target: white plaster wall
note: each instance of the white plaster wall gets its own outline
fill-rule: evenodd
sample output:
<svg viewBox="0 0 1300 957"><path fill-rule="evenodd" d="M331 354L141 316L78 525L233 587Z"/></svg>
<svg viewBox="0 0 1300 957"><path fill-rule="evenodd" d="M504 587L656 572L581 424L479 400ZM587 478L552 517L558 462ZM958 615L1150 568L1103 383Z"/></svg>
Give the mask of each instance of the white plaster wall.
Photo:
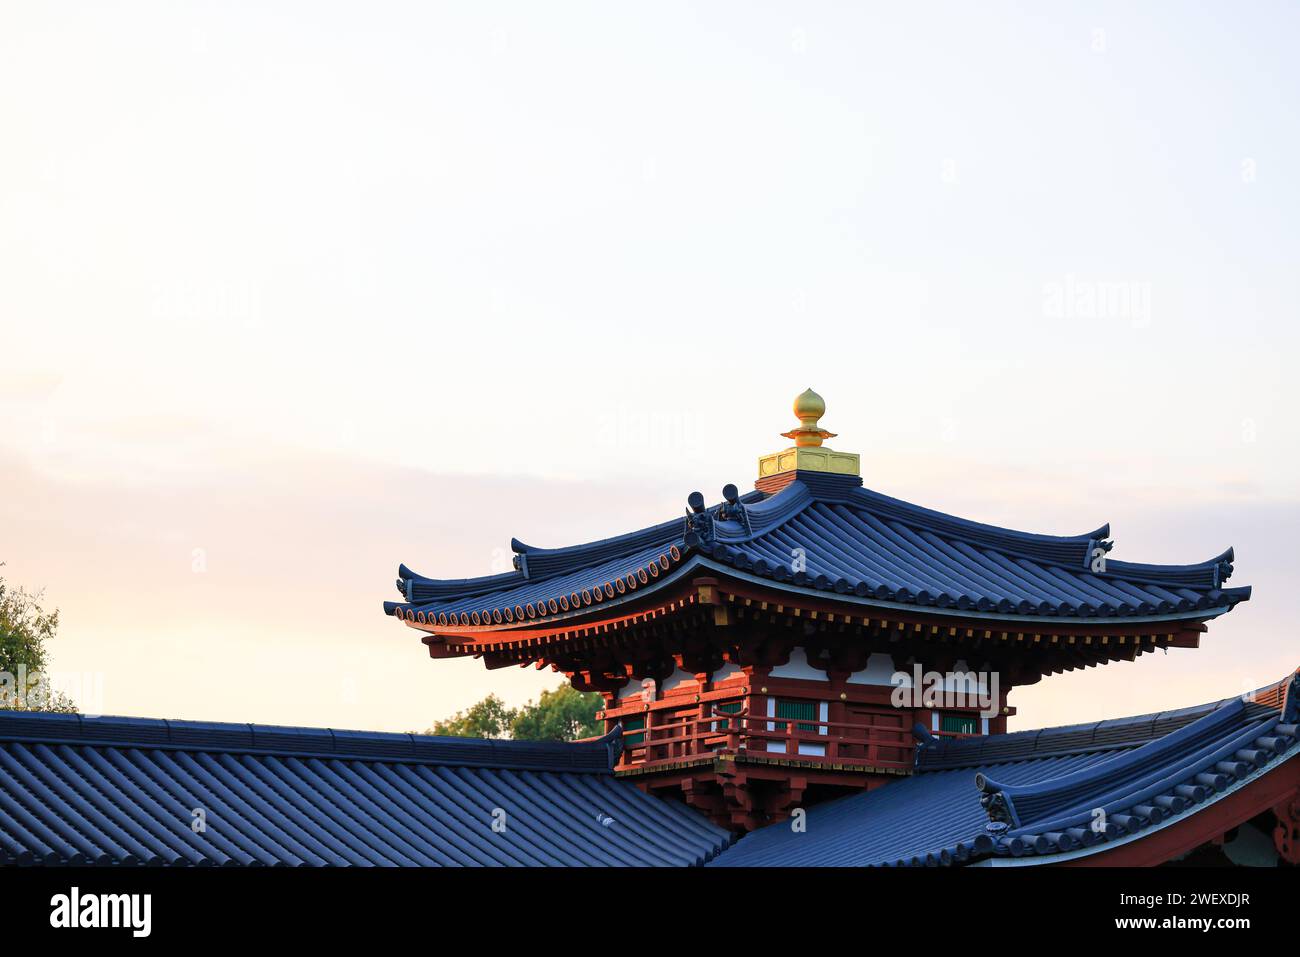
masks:
<svg viewBox="0 0 1300 957"><path fill-rule="evenodd" d="M977 676L976 682L970 682L963 678L944 678L944 691L967 691L982 695L987 693L987 688L982 676ZM971 670L965 659L960 659L953 666L951 670L954 675L967 673Z"/></svg>
<svg viewBox="0 0 1300 957"><path fill-rule="evenodd" d="M809 680L827 682L827 676L825 671L814 668L808 663L805 649L801 647L793 649L788 664L775 667L770 672L772 677Z"/></svg>
<svg viewBox="0 0 1300 957"><path fill-rule="evenodd" d="M869 658L865 668L853 674L847 679L847 683L870 685L895 686L890 679L896 670L890 655L883 653L873 653ZM912 684L910 673L904 672L908 675L902 685L909 688Z"/></svg>

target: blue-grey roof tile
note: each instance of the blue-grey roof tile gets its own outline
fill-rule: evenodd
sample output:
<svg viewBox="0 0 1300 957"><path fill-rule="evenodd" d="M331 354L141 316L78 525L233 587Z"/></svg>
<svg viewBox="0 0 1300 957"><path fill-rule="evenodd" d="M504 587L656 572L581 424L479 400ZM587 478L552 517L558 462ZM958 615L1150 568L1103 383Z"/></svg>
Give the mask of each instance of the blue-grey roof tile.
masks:
<svg viewBox="0 0 1300 957"><path fill-rule="evenodd" d="M371 866L577 865L678 866L702 864L728 844L730 836L682 804L664 802L612 777L612 738L578 744L493 741L313 729L0 712L0 861L9 863L134 865Z"/></svg>
<svg viewBox="0 0 1300 957"><path fill-rule="evenodd" d="M1110 548L1108 525L1076 536L1048 536L998 528L922 508L861 487L859 478L798 473L800 478L771 496L756 491L740 498L740 507L715 506L694 519L678 519L600 541L558 549L537 549L513 540L518 571L504 575L447 582L423 578L401 565L397 584L405 601L384 603L386 613L428 626L514 628L539 620L588 614L601 603L617 604L659 587L700 565L737 569L783 586L822 589L868 605L883 602L936 607L970 613L1081 618L1136 615L1192 618L1221 613L1249 597L1250 587L1222 588L1232 569L1232 549L1202 563L1164 566L1107 560L1104 571L1091 571L1093 550ZM804 571L790 568L796 549L802 555Z"/></svg>
<svg viewBox="0 0 1300 957"><path fill-rule="evenodd" d="M899 782L808 809L803 831L776 823L746 836L712 861L711 866L879 866L965 863L991 857L1101 851L1111 842L1209 806L1219 792L1271 772L1283 762L1300 758L1300 675L1291 676L1282 708L1234 698L1193 708L1061 728L933 742L918 752L917 773ZM997 797L1006 815L988 814L980 798Z"/></svg>

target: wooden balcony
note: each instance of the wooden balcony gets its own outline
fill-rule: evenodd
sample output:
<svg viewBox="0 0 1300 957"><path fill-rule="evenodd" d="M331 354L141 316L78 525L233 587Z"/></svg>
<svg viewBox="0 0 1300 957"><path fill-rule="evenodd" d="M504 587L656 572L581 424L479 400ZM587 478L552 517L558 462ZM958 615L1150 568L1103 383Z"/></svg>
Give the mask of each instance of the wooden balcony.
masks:
<svg viewBox="0 0 1300 957"><path fill-rule="evenodd" d="M751 715L743 698L733 697L671 709L639 710L634 706L607 711L609 721L641 718L647 726L623 730L624 750L615 770L649 772L656 768L676 767L723 756L772 759L858 771L887 770L896 773L912 768L915 743L908 720L907 727L883 727L871 724ZM933 732L938 736L965 737L954 732ZM718 710L731 705L731 712Z"/></svg>

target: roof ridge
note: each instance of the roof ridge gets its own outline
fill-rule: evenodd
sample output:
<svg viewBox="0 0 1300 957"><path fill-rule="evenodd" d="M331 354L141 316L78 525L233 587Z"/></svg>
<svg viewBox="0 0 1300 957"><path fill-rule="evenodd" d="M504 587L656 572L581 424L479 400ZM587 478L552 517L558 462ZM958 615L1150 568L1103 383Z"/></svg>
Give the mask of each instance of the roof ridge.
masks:
<svg viewBox="0 0 1300 957"><path fill-rule="evenodd" d="M925 772L1010 762L1053 755L1068 755L1137 747L1202 718L1239 699L1235 697L1184 708L1074 724L958 739L941 739L937 746L925 749L918 754L918 769Z"/></svg>
<svg viewBox="0 0 1300 957"><path fill-rule="evenodd" d="M1057 754L1077 754L1095 751L1137 747L1240 701L1248 714L1281 711L1282 696L1263 697L1296 679L1289 676L1248 693L1181 708L1072 724L956 739L939 739L939 744L918 753L918 770L936 771Z"/></svg>
<svg viewBox="0 0 1300 957"><path fill-rule="evenodd" d="M866 507L888 518L922 526L944 536L962 538L974 544L1067 567L1085 567L1092 546L1109 538L1111 532L1109 522L1086 533L1063 536L1029 532L980 522L905 501L864 486L853 490L850 506Z"/></svg>
<svg viewBox="0 0 1300 957"><path fill-rule="evenodd" d="M741 499L750 523L748 528L735 520L719 520L715 526L715 540L726 543L736 543L749 541L789 521L818 500L817 494L802 481L794 480L778 491L751 502Z"/></svg>
<svg viewBox="0 0 1300 957"><path fill-rule="evenodd" d="M523 580L523 575L517 570L489 575L457 579L436 579L423 576L401 563L398 570L397 589L407 601L427 601L451 595L468 597L473 595L487 593L509 587Z"/></svg>
<svg viewBox="0 0 1300 957"><path fill-rule="evenodd" d="M554 548L541 548L528 545L513 537L509 545L518 558L517 563L525 576L531 580L538 581L597 565L626 553L638 551L653 545L666 544L680 538L682 527L681 518L675 518L622 534L573 545Z"/></svg>
<svg viewBox="0 0 1300 957"><path fill-rule="evenodd" d="M1178 565L1134 562L1116 559L1107 559L1107 571L1120 573L1128 578L1163 584L1220 588L1232 575L1236 552L1231 546L1218 555L1200 562Z"/></svg>
<svg viewBox="0 0 1300 957"><path fill-rule="evenodd" d="M238 723L0 710L0 741L36 741L53 744L132 746L148 749L173 749L397 761L418 763L534 770L609 772L620 743L611 735L579 743L450 737L419 734Z"/></svg>

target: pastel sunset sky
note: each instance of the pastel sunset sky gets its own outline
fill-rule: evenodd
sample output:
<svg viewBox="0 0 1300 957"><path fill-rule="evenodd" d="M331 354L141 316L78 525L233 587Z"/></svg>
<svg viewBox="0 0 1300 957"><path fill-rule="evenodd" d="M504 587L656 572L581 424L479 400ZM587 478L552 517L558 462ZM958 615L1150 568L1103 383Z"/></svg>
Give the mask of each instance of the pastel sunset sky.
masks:
<svg viewBox="0 0 1300 957"><path fill-rule="evenodd" d="M55 671L88 682L104 713L415 731L493 691L516 704L557 683L555 674L429 660L417 634L382 615L400 561L428 576L467 577L508 568L510 536L544 547L603 537L679 515L689 491L752 486L758 456L784 446L791 398L809 385L825 396L836 449L860 452L868 487L983 522L1064 535L1112 522L1116 559L1191 563L1236 546L1234 585L1255 585L1254 599L1211 626L1200 647L1053 678L1013 693L1016 729L1188 705L1268 683L1300 664L1300 423L1300 150L1295 5L973 4L77 3L0 6L0 574L45 593L64 618L52 651Z"/></svg>

